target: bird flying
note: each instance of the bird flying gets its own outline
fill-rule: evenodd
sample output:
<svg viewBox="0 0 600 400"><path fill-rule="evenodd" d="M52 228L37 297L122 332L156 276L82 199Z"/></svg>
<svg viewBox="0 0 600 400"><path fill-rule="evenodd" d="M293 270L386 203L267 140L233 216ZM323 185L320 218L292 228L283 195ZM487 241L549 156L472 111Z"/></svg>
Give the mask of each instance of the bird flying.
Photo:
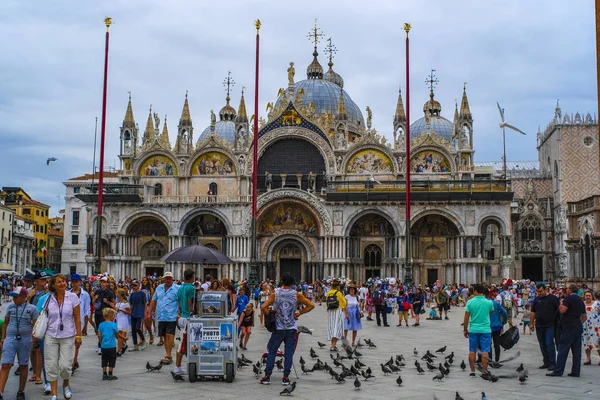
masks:
<svg viewBox="0 0 600 400"><path fill-rule="evenodd" d="M47 162L46 160L47 165L50 165L50 162L58 161L58 159L54 157L51 157L47 158Z"/></svg>

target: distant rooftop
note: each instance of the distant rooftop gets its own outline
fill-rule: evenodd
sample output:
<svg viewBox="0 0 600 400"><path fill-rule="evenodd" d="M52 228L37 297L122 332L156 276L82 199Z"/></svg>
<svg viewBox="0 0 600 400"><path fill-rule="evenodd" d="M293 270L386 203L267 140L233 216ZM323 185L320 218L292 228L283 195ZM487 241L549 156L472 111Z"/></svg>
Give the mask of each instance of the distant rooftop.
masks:
<svg viewBox="0 0 600 400"><path fill-rule="evenodd" d="M506 167L508 178L541 178L545 177L545 174L539 170L539 161L512 161L507 163ZM483 161L474 163L476 167L491 167L495 169L497 173L502 173L503 169L503 165L502 161Z"/></svg>
<svg viewBox="0 0 600 400"><path fill-rule="evenodd" d="M98 180L99 178L99 174L97 173L93 173L95 174L86 174L81 176L70 178L69 181L86 180ZM118 178L118 172L104 172L103 176L105 177L103 178Z"/></svg>

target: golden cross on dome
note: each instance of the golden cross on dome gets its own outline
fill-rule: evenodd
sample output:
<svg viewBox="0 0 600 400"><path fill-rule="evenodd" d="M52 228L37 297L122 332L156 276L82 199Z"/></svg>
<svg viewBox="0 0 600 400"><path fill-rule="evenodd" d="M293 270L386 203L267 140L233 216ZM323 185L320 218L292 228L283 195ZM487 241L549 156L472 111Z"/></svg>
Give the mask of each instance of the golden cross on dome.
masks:
<svg viewBox="0 0 600 400"><path fill-rule="evenodd" d="M223 86L226 86L226 91L228 99L229 98L230 90L230 88L234 86L235 85L235 81L231 78L231 73L229 70L227 76L223 82Z"/></svg>
<svg viewBox="0 0 600 400"><path fill-rule="evenodd" d="M436 87L439 82L439 81L435 75L434 72L436 71L435 69L431 69L430 75L429 75L425 81L425 82L429 87L431 92L433 93L434 88Z"/></svg>
<svg viewBox="0 0 600 400"><path fill-rule="evenodd" d="M337 48L332 44L332 39L331 37L327 39L327 41L328 43L325 49L325 53L328 53L329 55L329 60L331 63L334 56L337 52Z"/></svg>
<svg viewBox="0 0 600 400"><path fill-rule="evenodd" d="M325 35L320 28L317 27L317 20L315 17L315 22L314 26L311 30L307 35L307 37L311 43L313 43L316 48L318 46L317 45L320 41Z"/></svg>

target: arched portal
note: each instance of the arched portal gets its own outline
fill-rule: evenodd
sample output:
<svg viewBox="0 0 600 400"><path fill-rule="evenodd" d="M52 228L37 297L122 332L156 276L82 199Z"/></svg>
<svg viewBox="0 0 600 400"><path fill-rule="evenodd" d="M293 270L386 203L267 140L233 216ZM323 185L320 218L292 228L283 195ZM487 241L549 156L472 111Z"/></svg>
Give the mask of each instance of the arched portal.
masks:
<svg viewBox="0 0 600 400"><path fill-rule="evenodd" d="M184 245L200 245L209 246L226 254L225 248L227 232L226 226L220 218L211 214L199 214L191 219L184 228Z"/></svg>
<svg viewBox="0 0 600 400"><path fill-rule="evenodd" d="M139 271L140 275L163 275L165 263L159 259L169 250L169 231L162 221L154 217L143 216L138 219L133 221L126 230L125 246L127 247L126 252L139 257L140 262L136 265L126 266L126 271L128 267L131 274L133 267L140 267Z"/></svg>
<svg viewBox="0 0 600 400"><path fill-rule="evenodd" d="M396 233L394 227L387 217L378 213L373 212L364 215L357 219L350 227L348 249L353 265L354 272L350 275L356 280L364 282L367 278L388 276L391 272L388 268L386 261L396 257L397 251L397 243L395 239Z"/></svg>

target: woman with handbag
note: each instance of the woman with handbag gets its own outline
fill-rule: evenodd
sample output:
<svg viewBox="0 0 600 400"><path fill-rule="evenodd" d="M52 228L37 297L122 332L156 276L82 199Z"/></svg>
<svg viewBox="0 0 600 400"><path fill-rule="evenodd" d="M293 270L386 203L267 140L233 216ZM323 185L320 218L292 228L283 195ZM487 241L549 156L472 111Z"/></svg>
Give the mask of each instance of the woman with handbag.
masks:
<svg viewBox="0 0 600 400"><path fill-rule="evenodd" d="M50 279L49 286L50 295L46 306L47 318L47 324L44 339L44 357L47 377L50 382L52 396L50 400L57 400L58 390L58 377L63 378L63 394L65 399L71 399L73 394L70 385L70 380L72 372L72 364L76 347L80 346L82 341L81 336L80 301L76 294L66 291L67 285L65 277L61 275L55 275Z"/></svg>
<svg viewBox="0 0 600 400"><path fill-rule="evenodd" d="M409 296L401 289L397 298L398 310L398 315L399 321L397 327L401 327L403 318L406 324L406 327L409 327L408 320L409 322L408 315L410 308L411 310L411 305L409 300Z"/></svg>
<svg viewBox="0 0 600 400"><path fill-rule="evenodd" d="M362 329L361 317L362 319L363 314L360 308L360 304L356 286L353 284L348 285L348 293L345 297L347 303L346 310L346 316L344 322L344 339L348 339L347 338L348 331L352 331L352 346L355 346L356 339L358 331Z"/></svg>

